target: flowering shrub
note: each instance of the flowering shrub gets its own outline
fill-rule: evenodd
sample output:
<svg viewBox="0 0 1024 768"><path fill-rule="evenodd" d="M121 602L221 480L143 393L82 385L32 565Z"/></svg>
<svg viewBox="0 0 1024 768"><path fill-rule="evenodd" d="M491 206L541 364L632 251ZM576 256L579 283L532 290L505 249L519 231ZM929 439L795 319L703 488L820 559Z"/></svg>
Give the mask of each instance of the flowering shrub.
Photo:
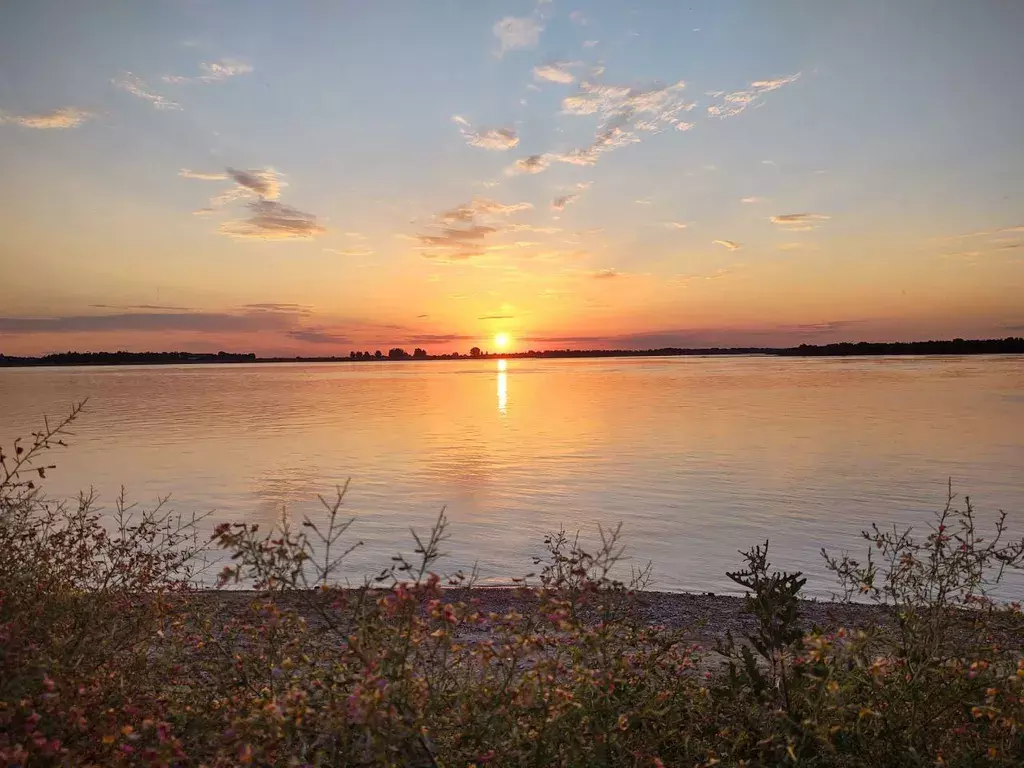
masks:
<svg viewBox="0 0 1024 768"><path fill-rule="evenodd" d="M882 604L889 619L878 626L807 630L800 620L801 574L772 572L764 545L745 554L746 568L728 575L745 588L755 630L746 638L724 637L715 651L700 649L687 631L649 625L639 613L646 570L623 583L612 577L622 553L619 530L603 531L595 553L561 533L550 536L538 574L522 580L516 609L490 613L472 575L436 576L448 525L443 513L427 537L413 534L414 557L398 556L372 580L355 589L334 586L351 546L345 543L352 521L341 518L345 488L325 503L323 522L262 532L253 524L220 525L209 543L232 557L218 581L252 589L210 591L194 587L205 544L196 540L196 521L118 501L112 514L102 515L89 494L70 505L49 501L37 486L76 411L0 456L0 765L286 766L361 766L1019 765L1024 758L1024 662L1020 605L997 605L986 593L1004 572L1024 565L1024 542L1007 542L1002 517L990 541L981 539L972 506L957 512L950 503L926 538L876 529L864 534L872 550L867 560L825 556L846 594Z"/></svg>

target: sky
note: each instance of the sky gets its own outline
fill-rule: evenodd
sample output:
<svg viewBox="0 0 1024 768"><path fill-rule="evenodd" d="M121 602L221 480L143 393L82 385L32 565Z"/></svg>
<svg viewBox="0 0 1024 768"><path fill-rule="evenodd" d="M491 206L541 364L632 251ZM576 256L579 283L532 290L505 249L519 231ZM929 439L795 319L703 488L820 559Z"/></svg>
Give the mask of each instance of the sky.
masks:
<svg viewBox="0 0 1024 768"><path fill-rule="evenodd" d="M1024 4L1010 0L814 2L396 1L130 0L9 0L0 6L0 353L15 355L70 350L226 350L267 355L332 355L402 346L440 353L490 347L504 333L514 349L771 346L838 341L998 337L1024 334Z"/></svg>

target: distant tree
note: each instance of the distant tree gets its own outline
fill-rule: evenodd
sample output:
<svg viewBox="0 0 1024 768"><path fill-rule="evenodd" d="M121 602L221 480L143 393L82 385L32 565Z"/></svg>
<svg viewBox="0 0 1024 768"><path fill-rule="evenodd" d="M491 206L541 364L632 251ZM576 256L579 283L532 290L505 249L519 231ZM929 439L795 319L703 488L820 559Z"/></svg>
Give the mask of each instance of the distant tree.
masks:
<svg viewBox="0 0 1024 768"><path fill-rule="evenodd" d="M479 357L481 354L481 349L478 347L474 346L470 351L470 355L473 357Z"/></svg>
<svg viewBox="0 0 1024 768"><path fill-rule="evenodd" d="M417 348L414 350L413 357L415 359L423 359L427 357L427 351L421 348Z"/></svg>
<svg viewBox="0 0 1024 768"><path fill-rule="evenodd" d="M357 357L358 353L354 351L350 351L349 355L350 359L354 360L358 358Z"/></svg>
<svg viewBox="0 0 1024 768"><path fill-rule="evenodd" d="M381 359L383 358L383 354L380 350L376 350L374 354L374 358L377 359Z"/></svg>
<svg viewBox="0 0 1024 768"><path fill-rule="evenodd" d="M392 360L397 360L406 359L410 356L401 348L391 348L388 353L388 358Z"/></svg>

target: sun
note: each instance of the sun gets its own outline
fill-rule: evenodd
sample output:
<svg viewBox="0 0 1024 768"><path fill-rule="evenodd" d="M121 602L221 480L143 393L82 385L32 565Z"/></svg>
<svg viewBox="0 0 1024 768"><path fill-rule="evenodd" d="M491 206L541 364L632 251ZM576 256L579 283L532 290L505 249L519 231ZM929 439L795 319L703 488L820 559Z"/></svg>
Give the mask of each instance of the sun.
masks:
<svg viewBox="0 0 1024 768"><path fill-rule="evenodd" d="M494 342L497 348L501 350L507 349L511 343L511 337L506 333L497 333L494 338Z"/></svg>

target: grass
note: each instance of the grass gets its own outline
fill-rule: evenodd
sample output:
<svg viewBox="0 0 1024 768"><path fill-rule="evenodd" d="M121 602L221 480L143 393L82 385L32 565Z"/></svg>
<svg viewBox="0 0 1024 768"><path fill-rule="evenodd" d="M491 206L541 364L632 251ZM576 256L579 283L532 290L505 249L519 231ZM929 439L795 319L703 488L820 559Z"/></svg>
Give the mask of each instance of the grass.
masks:
<svg viewBox="0 0 1024 768"><path fill-rule="evenodd" d="M341 766L612 766L785 765L829 766L1020 765L1024 758L1024 621L1019 604L997 604L987 594L1007 570L1024 567L1024 541L1008 540L1003 515L985 538L972 505L950 502L923 531L874 528L865 532L866 557L824 555L846 596L885 605L892 626L803 631L800 619L801 575L771 570L767 544L751 549L731 578L745 589L755 629L746 638L725 637L713 651L695 647L690 631L646 625L632 610L644 573L623 584L611 576L622 553L619 530L605 531L594 553L560 533L547 538L547 556L527 588L534 610L487 613L471 587L457 603L441 600L445 586L472 586L472 574L436 575L447 526L443 514L427 535L413 535L411 555L394 559L363 589L339 589L334 582L350 549L348 520L342 516L344 489L324 502L323 522L265 532L246 524L220 525L209 542L198 539L196 519L131 506L122 495L111 516L101 517L90 494L72 504L49 500L40 489L76 411L0 454L0 764L16 766ZM229 613L194 587L199 556L211 546L231 557L218 582L245 582L256 589L239 610Z"/></svg>

